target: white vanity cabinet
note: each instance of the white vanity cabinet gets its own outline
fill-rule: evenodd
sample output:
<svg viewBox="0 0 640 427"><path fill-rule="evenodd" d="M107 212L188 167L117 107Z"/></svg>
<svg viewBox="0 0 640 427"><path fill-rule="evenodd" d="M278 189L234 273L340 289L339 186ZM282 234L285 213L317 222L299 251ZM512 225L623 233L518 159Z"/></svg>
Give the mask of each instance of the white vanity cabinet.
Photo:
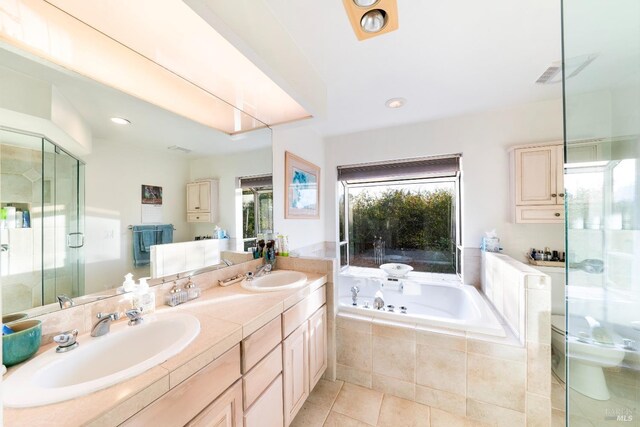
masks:
<svg viewBox="0 0 640 427"><path fill-rule="evenodd" d="M302 301L283 313L283 336L286 337L283 342L284 413L285 427L290 424L306 400L309 394L326 369L327 365L327 353L326 296L324 286L312 293Z"/></svg>
<svg viewBox="0 0 640 427"><path fill-rule="evenodd" d="M532 145L513 147L511 151L511 176L513 207L514 218L516 223L562 223L564 219L564 203L565 195L563 178L564 174L564 148L562 143L547 143L549 144Z"/></svg>
<svg viewBox="0 0 640 427"><path fill-rule="evenodd" d="M196 222L216 222L217 218L218 188L218 180L202 180L193 182L187 184L187 221L191 223Z"/></svg>

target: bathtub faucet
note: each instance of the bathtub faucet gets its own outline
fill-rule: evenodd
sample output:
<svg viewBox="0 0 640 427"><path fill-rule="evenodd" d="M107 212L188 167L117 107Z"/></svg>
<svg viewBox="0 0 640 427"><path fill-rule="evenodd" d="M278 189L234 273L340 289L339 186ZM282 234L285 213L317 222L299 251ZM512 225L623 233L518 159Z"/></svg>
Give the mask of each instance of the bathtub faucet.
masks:
<svg viewBox="0 0 640 427"><path fill-rule="evenodd" d="M358 294L360 290L357 286L353 286L350 290L352 295L351 294L352 300L352 304L353 306L357 306L357 300Z"/></svg>
<svg viewBox="0 0 640 427"><path fill-rule="evenodd" d="M379 310L383 309L385 305L382 292L381 291L377 291L375 296L374 303L374 308L378 310Z"/></svg>

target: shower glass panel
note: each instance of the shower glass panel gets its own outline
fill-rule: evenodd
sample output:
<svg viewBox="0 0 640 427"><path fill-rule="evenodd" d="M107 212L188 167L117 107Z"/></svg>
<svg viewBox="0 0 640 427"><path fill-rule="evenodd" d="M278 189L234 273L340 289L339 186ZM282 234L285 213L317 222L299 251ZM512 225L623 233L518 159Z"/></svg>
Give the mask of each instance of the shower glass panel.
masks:
<svg viewBox="0 0 640 427"><path fill-rule="evenodd" d="M42 305L42 283L43 279L42 262L42 204L43 158L42 153L43 139L36 136L21 134L0 129L0 241L1 245L0 258L0 272L2 288L2 313L6 314L24 310L36 306Z"/></svg>
<svg viewBox="0 0 640 427"><path fill-rule="evenodd" d="M2 313L7 314L57 302L56 296L62 294L74 297L84 294L84 261L83 256L84 234L84 165L51 142L41 137L0 129L0 157L2 174L0 178L0 198L3 220L0 224L0 235L2 246L0 258L0 273L2 277ZM23 212L21 222L15 212Z"/></svg>
<svg viewBox="0 0 640 427"><path fill-rule="evenodd" d="M566 389L568 425L585 426L627 425L640 427L640 293L640 4L637 0L563 0L563 80L565 96L565 160L567 263L566 313ZM554 348L561 347L561 343L554 342Z"/></svg>

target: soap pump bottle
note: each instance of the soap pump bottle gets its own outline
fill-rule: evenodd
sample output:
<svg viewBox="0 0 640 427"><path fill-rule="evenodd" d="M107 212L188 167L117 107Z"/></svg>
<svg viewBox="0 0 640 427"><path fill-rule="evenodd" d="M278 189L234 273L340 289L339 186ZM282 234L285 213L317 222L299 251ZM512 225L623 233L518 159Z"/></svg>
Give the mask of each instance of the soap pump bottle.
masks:
<svg viewBox="0 0 640 427"><path fill-rule="evenodd" d="M133 279L133 273L129 273L125 275L125 281L123 282L122 289L124 293L128 293L134 291L136 284L135 286L135 282Z"/></svg>
<svg viewBox="0 0 640 427"><path fill-rule="evenodd" d="M185 286L187 293L188 300L192 300L197 298L200 297L201 293L201 288L196 285L192 282L191 277L189 277L189 281L188 282Z"/></svg>
<svg viewBox="0 0 640 427"><path fill-rule="evenodd" d="M134 308L141 308L143 313L147 314L152 313L155 309L155 293L149 289L147 281L150 277L139 278L139 284L135 286L134 291L133 300L133 304Z"/></svg>

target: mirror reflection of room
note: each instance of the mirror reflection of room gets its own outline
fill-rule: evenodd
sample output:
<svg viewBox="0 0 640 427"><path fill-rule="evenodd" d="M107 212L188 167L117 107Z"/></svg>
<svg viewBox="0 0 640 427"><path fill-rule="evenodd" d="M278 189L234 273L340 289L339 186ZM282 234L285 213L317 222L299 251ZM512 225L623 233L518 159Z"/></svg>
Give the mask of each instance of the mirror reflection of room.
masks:
<svg viewBox="0 0 640 427"><path fill-rule="evenodd" d="M2 49L0 53L0 109L3 119L0 125L0 229L3 314L26 311L36 314L60 308L61 298L68 298L76 304L92 300L88 296L107 296L117 293L127 273L131 273L136 281L145 277L158 278L212 267L221 268L233 263L231 253L256 246L258 239L273 232L273 219L271 130L258 122L255 130L234 135L214 129L43 61L35 61L23 53ZM61 112L72 126L64 127L56 116ZM23 98L13 96L18 88Z"/></svg>

